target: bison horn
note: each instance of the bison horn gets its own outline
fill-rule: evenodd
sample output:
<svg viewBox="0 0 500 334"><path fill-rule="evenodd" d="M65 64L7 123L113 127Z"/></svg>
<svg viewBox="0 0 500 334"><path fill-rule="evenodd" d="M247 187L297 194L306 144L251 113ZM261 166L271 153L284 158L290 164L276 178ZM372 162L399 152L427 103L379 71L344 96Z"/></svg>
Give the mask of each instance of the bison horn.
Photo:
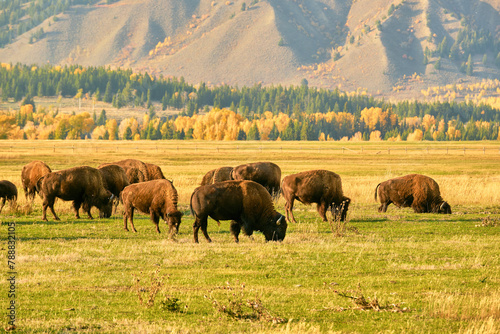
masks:
<svg viewBox="0 0 500 334"><path fill-rule="evenodd" d="M281 217L277 220L276 225L281 225L281 222L284 217L282 214Z"/></svg>
<svg viewBox="0 0 500 334"><path fill-rule="evenodd" d="M114 194L111 194L111 197L109 199L110 201L113 200L114 196Z"/></svg>
<svg viewBox="0 0 500 334"><path fill-rule="evenodd" d="M443 201L440 207L440 210L442 210L444 206L446 203L447 202Z"/></svg>

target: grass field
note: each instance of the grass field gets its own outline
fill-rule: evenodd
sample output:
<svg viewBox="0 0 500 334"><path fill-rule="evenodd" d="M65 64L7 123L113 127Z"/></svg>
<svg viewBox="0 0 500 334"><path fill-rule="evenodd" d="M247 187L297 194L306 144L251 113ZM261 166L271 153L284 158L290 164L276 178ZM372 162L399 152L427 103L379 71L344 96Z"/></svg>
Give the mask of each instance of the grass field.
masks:
<svg viewBox="0 0 500 334"><path fill-rule="evenodd" d="M16 324L18 332L205 333L334 333L338 332L445 333L498 333L500 329L500 142L439 143L245 142L148 141L134 142L54 141L0 141L0 178L13 181L20 191L17 209L6 206L0 215L2 273L8 278L8 224L15 222ZM289 224L285 241L265 243L263 235L257 231L252 238L241 237L239 245L231 240L228 221L218 225L210 219L208 229L214 243L208 244L201 235L199 245L192 242L192 217L189 212L189 197L207 170L222 166L231 166L254 161L273 161L281 167L283 175L318 168L334 171L342 177L344 192L352 200L344 233L340 236L332 231L338 227L322 222L314 208L297 203L294 212L299 224ZM184 213L179 235L171 241L165 232L158 236L148 216L136 215L137 234L123 231L120 211L109 219L75 220L69 202L57 201L55 209L62 221L58 222L48 213L49 222L41 222L41 201L38 197L30 209L24 198L20 177L22 166L35 159L44 160L54 171L80 165L93 166L125 158L136 158L159 165L178 190L180 208ZM409 209L398 209L391 205L385 214L378 213L373 191L379 182L410 173L421 173L433 177L440 185L442 196L452 207L453 215L415 214ZM1 331L8 327L8 300L1 297ZM10 287L6 279L1 279L0 295L7 297ZM284 214L284 203L281 198L275 205ZM165 224L161 223L162 233L167 231Z"/></svg>

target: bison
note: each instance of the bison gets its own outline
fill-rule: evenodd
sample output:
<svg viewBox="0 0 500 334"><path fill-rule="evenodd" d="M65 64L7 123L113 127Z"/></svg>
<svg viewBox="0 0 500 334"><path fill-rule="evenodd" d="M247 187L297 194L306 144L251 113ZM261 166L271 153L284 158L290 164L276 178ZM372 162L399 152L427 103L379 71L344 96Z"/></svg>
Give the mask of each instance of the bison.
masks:
<svg viewBox="0 0 500 334"><path fill-rule="evenodd" d="M124 208L124 229L128 232L127 222L130 217L130 223L133 231L137 232L133 223L134 208L146 214L150 214L151 220L156 226L156 231L160 234L159 223L160 217L169 225L169 234L178 233L179 226L181 222L182 213L177 208L178 194L171 181L164 179L161 179L132 184L126 187L122 192L121 197Z"/></svg>
<svg viewBox="0 0 500 334"><path fill-rule="evenodd" d="M415 213L436 213L451 214L451 206L441 198L438 184L431 178L417 173L408 175L388 180L378 184L375 190L375 200L377 200L377 193L380 200L381 205L378 209L379 212L386 212L388 205L393 203L398 207L412 207Z"/></svg>
<svg viewBox="0 0 500 334"><path fill-rule="evenodd" d="M198 232L200 228L208 242L212 242L207 232L207 219L210 217L218 222L221 220L232 220L230 229L235 241L239 241L238 237L242 227L244 233L249 236L252 235L254 230L260 231L264 234L266 241L274 240L281 241L285 238L287 224L284 216L276 211L270 194L263 186L255 182L246 180L242 181L236 181L232 180L198 187L194 191L191 197L190 204L191 211L195 219L193 226L194 238L194 242L198 244Z"/></svg>
<svg viewBox="0 0 500 334"><path fill-rule="evenodd" d="M23 189L25 193L26 200L33 201L37 192L36 185L39 179L52 171L48 165L41 161L35 160L25 165L22 170L21 177L22 181Z"/></svg>
<svg viewBox="0 0 500 334"><path fill-rule="evenodd" d="M231 180L250 180L256 182L260 184L266 188L273 198L277 198L280 193L281 171L280 167L273 163L269 162L259 162L255 163L252 163L240 165L234 168L231 174Z"/></svg>
<svg viewBox="0 0 500 334"><path fill-rule="evenodd" d="M1 198L0 212L1 212L7 200L11 203L11 208L17 200L18 193L17 188L13 183L7 180L1 180L0 183L0 200Z"/></svg>
<svg viewBox="0 0 500 334"><path fill-rule="evenodd" d="M73 207L75 211L76 218L80 218L79 214L79 210L82 204L84 204L83 210L87 213L89 218L93 219L90 210L91 206L96 206L100 212L100 217L110 217L112 212L112 200L114 196L110 191L106 189L100 170L87 166L80 166L47 174L38 180L37 188L43 200L42 206L43 210L42 220L47 221L46 214L47 207L50 209L56 220L60 220L54 210L54 204L56 197L66 201L73 201Z"/></svg>
<svg viewBox="0 0 500 334"><path fill-rule="evenodd" d="M293 207L295 199L305 204L316 203L318 212L323 221L327 221L326 214L327 209L330 209L333 217L341 221L345 221L350 202L349 198L343 195L342 185L340 176L330 171L324 170L312 170L290 175L283 178L281 188L281 192L286 202L285 205L287 220L296 222L293 213Z"/></svg>
<svg viewBox="0 0 500 334"><path fill-rule="evenodd" d="M133 167L142 173L142 177L144 181L148 181L149 180L149 176L148 169L145 163L139 160L133 159L127 159L123 160L120 160L120 161L103 164L98 167L109 164L117 165L121 167L126 171L127 175L130 173L139 174L135 171L131 172L130 171ZM129 182L131 183L135 183L137 182L132 182L131 178L129 176Z"/></svg>
<svg viewBox="0 0 500 334"><path fill-rule="evenodd" d="M206 185L212 184L216 182L221 182L231 180L231 175L233 168L234 167L219 167L221 168L214 169L206 173L201 182L201 186Z"/></svg>

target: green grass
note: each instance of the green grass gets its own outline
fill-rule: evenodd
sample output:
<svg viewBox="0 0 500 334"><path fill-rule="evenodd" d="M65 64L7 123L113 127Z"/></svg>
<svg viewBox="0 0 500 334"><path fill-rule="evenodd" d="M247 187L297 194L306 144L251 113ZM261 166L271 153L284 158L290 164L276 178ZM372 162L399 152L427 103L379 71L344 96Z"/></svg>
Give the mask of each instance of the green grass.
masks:
<svg viewBox="0 0 500 334"><path fill-rule="evenodd" d="M455 151L445 159L435 151L443 147L431 145L431 156L376 154L380 149L364 144L364 159L352 152L329 154L348 143L308 143L298 151L293 143L212 143L212 146L229 147L225 153L203 152L200 147L207 143L159 143L158 154L153 143L129 143L128 151L79 154L53 152L52 142L42 142L36 155L20 145L0 161L0 173L18 184L22 165L34 159L45 160L54 170L84 163L92 166L126 156L138 156L134 151L137 144L144 161L159 163L167 177L172 178L181 195L181 209L186 213L175 241L167 238L167 227L161 223L162 234L158 236L148 216L136 215L137 233L124 232L120 213L109 219L75 219L67 202L58 201L56 211L62 219L56 223L48 213L49 222L41 222L41 201L37 198L31 214L21 214L25 204L21 189L18 212L6 206L0 217L2 267L6 269L7 245L7 222L16 221L17 332L329 333L328 332L366 333L366 332L429 333L495 333L500 330L500 207L494 194L499 191L498 148L488 143L496 152L483 155L482 146L469 142L471 151L465 157ZM200 245L192 242L193 217L188 213L188 197L207 169L239 162L271 160L280 164L284 175L306 169L327 168L342 175L345 194L353 199L345 236L335 237L329 224L321 221L314 207L297 204L294 211L298 224L290 224L283 243L265 243L263 235L257 231L252 238L242 237L237 245L230 235L228 221L219 225L209 220L209 233L214 243L209 244L200 236ZM453 215L415 214L408 209L398 209L390 205L387 214L378 213L372 192L377 183L394 176L418 170L439 179L444 198L452 204ZM468 203L467 196L472 196L476 180L484 198ZM5 279L0 282L0 293L5 296L9 290ZM96 142L73 142L81 151ZM260 307L255 312L241 304L250 301ZM359 302L361 298L381 309L365 308ZM7 327L7 319L3 310L0 331ZM148 308L145 301L152 295L155 302ZM283 199L277 202L278 211L283 212ZM8 302L2 297L1 307L5 310ZM225 305L228 313L213 305ZM358 149L358 143L346 147Z"/></svg>

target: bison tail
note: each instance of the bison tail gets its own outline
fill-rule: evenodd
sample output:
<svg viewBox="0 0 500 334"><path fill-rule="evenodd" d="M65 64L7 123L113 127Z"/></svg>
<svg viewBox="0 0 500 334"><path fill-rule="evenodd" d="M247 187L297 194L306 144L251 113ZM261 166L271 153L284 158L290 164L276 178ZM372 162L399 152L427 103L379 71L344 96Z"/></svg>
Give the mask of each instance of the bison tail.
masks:
<svg viewBox="0 0 500 334"><path fill-rule="evenodd" d="M194 211L192 206L192 202L195 191L193 191L193 192L190 199L190 209L192 216L196 218L196 215Z"/></svg>
<svg viewBox="0 0 500 334"><path fill-rule="evenodd" d="M44 175L42 176L36 181L35 188L38 193L40 193L40 192L42 181L45 177L47 175Z"/></svg>
<svg viewBox="0 0 500 334"><path fill-rule="evenodd" d="M380 182L376 187L375 192L375 196L374 194L375 201L377 201L377 197L378 189L380 185Z"/></svg>

